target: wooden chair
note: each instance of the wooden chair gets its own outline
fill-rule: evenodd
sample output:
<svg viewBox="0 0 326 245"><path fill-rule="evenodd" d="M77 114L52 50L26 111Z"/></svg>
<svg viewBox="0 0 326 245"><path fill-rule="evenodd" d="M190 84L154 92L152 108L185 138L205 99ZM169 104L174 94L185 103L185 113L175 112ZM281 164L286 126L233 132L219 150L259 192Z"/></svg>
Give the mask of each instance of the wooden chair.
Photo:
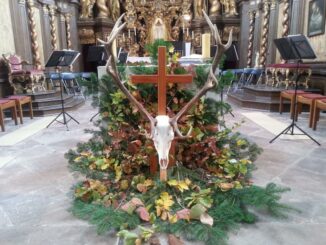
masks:
<svg viewBox="0 0 326 245"><path fill-rule="evenodd" d="M324 96L319 94L305 93L307 94L302 94L297 96L297 100L298 104L297 105L297 109L295 113L295 117L296 121L298 118L298 114L302 112L302 105L305 104L309 106L310 107L309 110L310 114L309 115L309 127L311 128L313 123L314 105L316 100L322 99L326 99L326 96Z"/></svg>
<svg viewBox="0 0 326 245"><path fill-rule="evenodd" d="M18 124L17 119L17 113L15 101L7 99L0 99L0 122L1 130L4 131L5 131L4 119L4 115L3 111L7 109L10 109L11 111L11 115L15 122L15 126L16 125Z"/></svg>
<svg viewBox="0 0 326 245"><path fill-rule="evenodd" d="M317 126L317 122L319 121L320 114L320 110L325 110L326 112L326 99L320 99L322 100L317 99L315 102L314 108L313 119L313 130L316 130Z"/></svg>
<svg viewBox="0 0 326 245"><path fill-rule="evenodd" d="M282 114L284 107L284 103L283 103L285 99L290 100L290 111L291 119L293 118L295 113L294 109L295 105L294 100L295 102L295 91L293 90L285 90L281 92L280 97L279 110L280 114ZM302 90L297 90L297 96L300 95L305 94L306 92Z"/></svg>
<svg viewBox="0 0 326 245"><path fill-rule="evenodd" d="M16 104L16 107L18 111L20 119L20 123L23 124L23 113L22 106L26 104L28 104L29 108L29 115L32 120L33 118L33 114L32 101L30 96L24 96L14 95L7 98L10 100L14 100Z"/></svg>

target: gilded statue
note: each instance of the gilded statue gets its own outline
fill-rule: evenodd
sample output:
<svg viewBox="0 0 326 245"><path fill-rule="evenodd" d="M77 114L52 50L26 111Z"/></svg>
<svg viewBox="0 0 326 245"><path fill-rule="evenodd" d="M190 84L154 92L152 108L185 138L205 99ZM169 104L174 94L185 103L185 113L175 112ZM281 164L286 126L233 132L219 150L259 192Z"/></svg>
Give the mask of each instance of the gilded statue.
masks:
<svg viewBox="0 0 326 245"><path fill-rule="evenodd" d="M209 0L210 6L209 11L209 15L211 16L215 16L220 14L221 6L221 4L219 0Z"/></svg>
<svg viewBox="0 0 326 245"><path fill-rule="evenodd" d="M104 18L110 17L109 16L109 10L106 4L106 1L108 0L96 0L96 5L98 10L98 14L97 17Z"/></svg>
<svg viewBox="0 0 326 245"><path fill-rule="evenodd" d="M238 15L238 13L236 7L236 1L234 0L220 0L224 8L224 14L227 16L234 16Z"/></svg>
<svg viewBox="0 0 326 245"><path fill-rule="evenodd" d="M171 36L173 41L179 41L180 30L178 26L174 26L172 29L172 31Z"/></svg>
<svg viewBox="0 0 326 245"><path fill-rule="evenodd" d="M93 13L92 9L95 3L95 0L80 0L81 8L80 18L83 19L93 18Z"/></svg>
<svg viewBox="0 0 326 245"><path fill-rule="evenodd" d="M206 8L204 0L195 0L194 3L194 17L197 18L202 18L203 16L202 10L204 9L205 10Z"/></svg>
<svg viewBox="0 0 326 245"><path fill-rule="evenodd" d="M113 20L117 20L120 16L120 4L119 0L108 0L108 6L111 12L111 17Z"/></svg>

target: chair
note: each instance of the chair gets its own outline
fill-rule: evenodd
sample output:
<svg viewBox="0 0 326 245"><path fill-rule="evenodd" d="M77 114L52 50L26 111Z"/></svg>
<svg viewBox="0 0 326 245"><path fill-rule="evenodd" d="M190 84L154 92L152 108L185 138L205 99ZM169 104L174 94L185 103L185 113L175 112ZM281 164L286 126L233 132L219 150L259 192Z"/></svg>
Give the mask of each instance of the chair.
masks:
<svg viewBox="0 0 326 245"><path fill-rule="evenodd" d="M4 59L6 65L8 69L8 76L10 85L14 88L14 94L33 93L42 91L46 91L45 80L45 76L43 70L32 68L25 68L26 65L32 65L24 60L22 60L20 56L13 54L7 55L2 55Z"/></svg>
<svg viewBox="0 0 326 245"><path fill-rule="evenodd" d="M13 120L14 119L16 125L18 124L17 119L17 113L15 101L7 99L0 99L0 122L1 130L4 131L5 131L4 119L4 115L3 111L9 109L11 110L11 115Z"/></svg>
<svg viewBox="0 0 326 245"><path fill-rule="evenodd" d="M294 103L295 99L295 90L283 90L280 95L279 110L280 114L282 114L284 106L284 101L285 99L290 100L290 111L291 119L292 119L295 113L294 109L295 105ZM305 93L307 93L302 90L297 90L297 95L301 95Z"/></svg>
<svg viewBox="0 0 326 245"><path fill-rule="evenodd" d="M76 73L64 72L66 73L61 73L61 77L64 85L66 89L68 94L73 94L76 96L81 96L84 98L85 98L82 92L81 86L79 84L77 79L76 79L79 74L80 73Z"/></svg>
<svg viewBox="0 0 326 245"><path fill-rule="evenodd" d="M313 117L315 105L316 100L322 99L326 99L326 96L321 95L317 94L307 93L306 94L302 94L297 96L297 100L298 104L297 105L297 109L295 113L295 117L296 121L298 118L298 114L302 112L302 105L305 104L309 106L310 107L309 122L309 126L311 129L313 122Z"/></svg>
<svg viewBox="0 0 326 245"><path fill-rule="evenodd" d="M326 110L326 99L317 99L315 102L313 117L313 130L316 130L317 126L317 122L319 121L320 114L320 110Z"/></svg>
<svg viewBox="0 0 326 245"><path fill-rule="evenodd" d="M23 96L16 95L7 97L10 101L11 100L15 101L17 110L18 110L19 115L20 119L20 123L23 124L23 113L22 106L26 104L28 104L29 108L29 115L32 120L33 118L33 114L32 101L30 96Z"/></svg>

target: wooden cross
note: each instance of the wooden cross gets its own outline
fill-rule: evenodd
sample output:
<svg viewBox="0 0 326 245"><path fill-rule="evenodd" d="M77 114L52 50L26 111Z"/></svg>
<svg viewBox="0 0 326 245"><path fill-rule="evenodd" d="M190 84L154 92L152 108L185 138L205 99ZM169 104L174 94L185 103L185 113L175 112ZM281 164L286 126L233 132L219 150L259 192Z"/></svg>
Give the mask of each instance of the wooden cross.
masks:
<svg viewBox="0 0 326 245"><path fill-rule="evenodd" d="M143 83L158 83L158 115L166 115L166 109L167 101L166 97L167 85L169 83L192 83L192 75L182 75L166 74L166 66L167 68L166 59L166 47L161 45L158 49L158 74L152 75L131 75L131 81L136 84Z"/></svg>
<svg viewBox="0 0 326 245"><path fill-rule="evenodd" d="M161 45L158 49L158 73L155 75L131 75L131 81L136 84L143 83L158 83L158 115L166 115L166 111L167 101L166 97L167 85L169 83L191 83L193 76L191 75L181 75L167 74L166 71L167 64L166 63L166 47ZM158 161L156 156L152 155L150 158L150 171L153 175L157 171ZM170 155L175 156L175 141L173 141L170 150ZM170 157L170 166L173 166L175 161L173 157Z"/></svg>

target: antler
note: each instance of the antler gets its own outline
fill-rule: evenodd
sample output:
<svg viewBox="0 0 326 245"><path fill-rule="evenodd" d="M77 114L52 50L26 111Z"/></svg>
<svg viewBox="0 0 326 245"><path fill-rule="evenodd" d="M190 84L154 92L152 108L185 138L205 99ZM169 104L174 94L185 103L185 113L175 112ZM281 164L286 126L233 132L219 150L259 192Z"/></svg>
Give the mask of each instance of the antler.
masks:
<svg viewBox="0 0 326 245"><path fill-rule="evenodd" d="M98 39L100 43L104 44L106 51L109 57L106 65L106 69L108 73L116 83L123 93L124 93L131 103L135 105L143 116L150 121L151 125L151 135L147 137L152 138L153 134L153 130L156 123L156 121L140 102L139 103L136 99L129 91L122 82L118 72L115 58L113 54L114 53L113 48L113 42L120 31L125 27L126 23L122 23L122 20L124 16L124 14L122 14L116 22L106 42L102 40Z"/></svg>
<svg viewBox="0 0 326 245"><path fill-rule="evenodd" d="M216 25L212 23L210 19L207 15L203 9L203 14L211 30L213 37L217 44L217 51L213 59L212 65L210 69L209 75L205 84L189 102L172 118L171 118L170 122L178 136L182 138L188 137L191 134L192 128L188 131L187 135L182 135L178 127L177 123L180 118L203 96L206 92L214 87L219 82L215 76L215 72L221 58L224 52L231 46L232 42L233 29L231 29L229 36L228 42L225 44L223 44L219 33Z"/></svg>

